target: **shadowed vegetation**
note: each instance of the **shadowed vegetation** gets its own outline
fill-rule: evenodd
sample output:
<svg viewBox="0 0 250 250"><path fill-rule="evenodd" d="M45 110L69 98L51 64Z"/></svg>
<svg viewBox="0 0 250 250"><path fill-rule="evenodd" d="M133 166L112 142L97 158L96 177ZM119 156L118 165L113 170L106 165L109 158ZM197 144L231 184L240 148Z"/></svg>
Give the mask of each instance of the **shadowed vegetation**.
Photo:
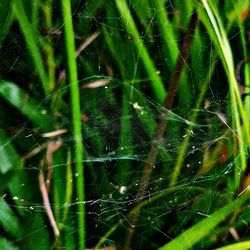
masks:
<svg viewBox="0 0 250 250"><path fill-rule="evenodd" d="M250 243L248 233L250 168L249 163L250 127L250 52L250 6L248 0L230 0L226 1L208 0L173 1L163 0L116 0L112 1L98 0L31 0L0 1L0 54L1 58L0 75L0 192L0 249L184 249L250 249Z"/></svg>

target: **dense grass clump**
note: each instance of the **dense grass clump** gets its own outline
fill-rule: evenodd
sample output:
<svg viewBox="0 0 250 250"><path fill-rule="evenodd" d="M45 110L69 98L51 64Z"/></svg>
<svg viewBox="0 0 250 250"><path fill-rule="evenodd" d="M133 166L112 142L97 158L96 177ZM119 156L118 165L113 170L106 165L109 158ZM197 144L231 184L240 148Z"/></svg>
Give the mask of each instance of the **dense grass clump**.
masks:
<svg viewBox="0 0 250 250"><path fill-rule="evenodd" d="M248 236L249 210L249 197L250 95L249 36L250 32L249 1L182 0L141 0L87 1L20 0L6 1L0 0L0 53L1 57L0 76L0 172L1 189L0 209L0 249L222 249L250 249L250 240Z"/></svg>

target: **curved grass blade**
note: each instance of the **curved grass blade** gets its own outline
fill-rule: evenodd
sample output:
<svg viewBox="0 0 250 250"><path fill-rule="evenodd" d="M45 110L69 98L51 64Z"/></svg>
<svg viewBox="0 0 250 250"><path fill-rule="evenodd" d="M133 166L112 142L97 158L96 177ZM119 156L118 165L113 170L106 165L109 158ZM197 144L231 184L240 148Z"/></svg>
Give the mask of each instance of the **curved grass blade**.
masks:
<svg viewBox="0 0 250 250"><path fill-rule="evenodd" d="M213 1L201 0L205 10L210 23L206 22L204 25L209 28L211 39L216 42L214 43L218 53L221 59L226 73L228 77L229 89L230 94L233 125L234 125L236 129L239 142L239 161L236 162L236 166L235 177L236 189L239 185L240 179L240 174L246 170L247 164L246 166L247 147L250 143L249 124L247 120L247 116L246 111L244 108L235 74L235 70L232 52L226 32L225 28L224 28L216 7ZM204 13L202 14L204 10L200 8L199 10L199 14L204 17ZM211 26L213 31L211 33ZM241 119L242 121L242 127L241 124Z"/></svg>
<svg viewBox="0 0 250 250"><path fill-rule="evenodd" d="M10 170L15 167L17 168L21 164L21 160L19 156L16 152L10 141L7 137L2 129L0 129L0 173L4 174L8 172Z"/></svg>
<svg viewBox="0 0 250 250"><path fill-rule="evenodd" d="M19 220L6 202L3 198L0 198L0 207L1 211L0 216L0 223L9 234L16 237L20 237L22 231ZM0 245L1 247L1 243L0 241ZM2 247L1 249L3 249Z"/></svg>
<svg viewBox="0 0 250 250"><path fill-rule="evenodd" d="M217 250L246 250L250 249L250 241L244 241L242 242L237 243L233 244L232 244L218 248L214 249Z"/></svg>
<svg viewBox="0 0 250 250"><path fill-rule="evenodd" d="M157 73L157 71L153 62L146 48L141 39L138 31L128 6L125 0L124 1L116 0L116 4L119 11L122 16L123 21L128 33L134 38L134 41L138 51L139 55L150 78L152 83L152 87L154 94L156 98L160 104L163 104L164 100L166 96L166 91L160 77Z"/></svg>
<svg viewBox="0 0 250 250"><path fill-rule="evenodd" d="M249 192L247 189L246 192L236 200L230 204L220 209L211 215L208 215L208 217L200 221L193 226L189 228L178 236L165 245L159 248L159 250L173 250L180 249L184 250L189 249L205 237L211 234L212 230L221 222L225 220L227 216L228 216L236 210L240 208L249 198Z"/></svg>
<svg viewBox="0 0 250 250"><path fill-rule="evenodd" d="M13 250L17 250L19 249L18 247L13 245L12 242L11 242L4 238L0 238L0 248L3 249Z"/></svg>
<svg viewBox="0 0 250 250"><path fill-rule="evenodd" d="M49 83L46 71L43 64L42 59L37 42L37 35L28 18L21 0L16 0L13 6L14 12L18 21L24 36L25 40L27 44L27 47L33 60L40 78L45 94L47 94L52 90L50 89L49 88Z"/></svg>
<svg viewBox="0 0 250 250"><path fill-rule="evenodd" d="M24 115L29 119L37 126L42 130L46 132L52 130L53 130L53 122L52 118L48 116L41 107L41 104L37 101L29 96L25 91L18 87L15 83L7 81L1 80L0 81L0 96L1 96L9 103L16 108Z"/></svg>

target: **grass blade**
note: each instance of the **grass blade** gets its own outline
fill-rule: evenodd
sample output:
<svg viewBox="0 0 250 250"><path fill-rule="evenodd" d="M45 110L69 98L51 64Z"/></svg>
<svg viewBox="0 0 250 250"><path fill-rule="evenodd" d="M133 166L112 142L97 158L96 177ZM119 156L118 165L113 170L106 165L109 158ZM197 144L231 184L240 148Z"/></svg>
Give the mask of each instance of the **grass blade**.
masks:
<svg viewBox="0 0 250 250"><path fill-rule="evenodd" d="M19 248L13 245L11 242L4 238L0 238L0 248L3 249L14 250L18 250Z"/></svg>
<svg viewBox="0 0 250 250"><path fill-rule="evenodd" d="M50 91L48 78L43 64L42 59L37 43L37 35L28 18L23 5L22 1L18 0L19 1L15 1L14 8L14 12L19 23L24 36L25 40L27 44L27 47L36 67L36 69L40 77L43 87L45 94L48 94Z"/></svg>
<svg viewBox="0 0 250 250"><path fill-rule="evenodd" d="M10 139L7 138L3 130L1 128L0 130L0 157L1 161L0 168L0 173L4 174L8 172L10 170L15 167L17 168L20 165L21 161L19 157L11 143Z"/></svg>
<svg viewBox="0 0 250 250"><path fill-rule="evenodd" d="M12 0L8 1L2 1L0 5L0 22L2 25L2 27L0 31L0 44L1 44L8 32L10 27L13 20L11 17L12 12L11 10L13 2Z"/></svg>
<svg viewBox="0 0 250 250"><path fill-rule="evenodd" d="M240 157L236 164L235 178L236 188L239 186L240 178L240 173L246 170L247 145L249 145L250 136L249 135L249 125L247 121L247 117L246 112L244 108L240 94L239 87L235 75L235 69L233 59L232 51L227 37L226 32L222 24L221 18L217 12L216 8L212 1L202 0L205 9L208 17L210 21L217 39L218 43L215 44L219 54L220 54L225 71L228 75L229 89L231 101L231 108L233 116L232 119L236 127L239 144L239 155ZM241 128L241 118L243 126Z"/></svg>
<svg viewBox="0 0 250 250"><path fill-rule="evenodd" d="M13 236L19 236L20 238L22 231L18 219L10 207L3 198L0 198L0 206L1 210L0 217L0 223L5 229L5 230Z"/></svg>
<svg viewBox="0 0 250 250"><path fill-rule="evenodd" d="M249 197L249 192L247 192L235 201L219 210L206 218L200 221L196 224L185 231L165 245L159 248L159 250L173 250L180 249L184 250L189 249L195 244L210 234L213 229L221 222L226 219L226 217L232 213L236 210L240 208Z"/></svg>
<svg viewBox="0 0 250 250"><path fill-rule="evenodd" d="M70 86L71 98L72 113L73 123L73 134L75 142L75 151L76 169L78 177L76 187L77 191L78 205L78 225L79 249L85 249L85 233L86 235L85 226L85 209L84 202L85 198L84 187L84 180L83 157L83 153L82 134L80 101L78 81L78 77L76 60L75 55L75 46L73 26L72 19L71 4L70 0L63 0L61 4L64 24L65 34L65 44L67 52L69 82Z"/></svg>
<svg viewBox="0 0 250 250"><path fill-rule="evenodd" d="M9 103L16 108L24 115L28 118L37 126L41 129L46 132L50 130L53 130L53 122L52 118L48 115L44 111L38 101L30 97L24 90L20 88L14 83L8 81L0 80L0 95ZM44 120L48 121L45 124Z"/></svg>
<svg viewBox="0 0 250 250"><path fill-rule="evenodd" d="M219 247L221 248L217 248L214 250L246 250L250 249L250 241L242 241L244 242L234 243L236 244L231 244L227 246Z"/></svg>
<svg viewBox="0 0 250 250"><path fill-rule="evenodd" d="M164 98L165 100L166 93L165 89L160 77L157 73L157 71L153 62L148 52L141 39L138 31L135 24L128 6L125 0L124 1L116 0L116 4L119 11L122 16L123 21L126 28L129 34L133 36L139 55L139 56L142 60L145 68L152 82L152 88L155 96L159 103L163 104ZM136 66L135 69L136 71Z"/></svg>

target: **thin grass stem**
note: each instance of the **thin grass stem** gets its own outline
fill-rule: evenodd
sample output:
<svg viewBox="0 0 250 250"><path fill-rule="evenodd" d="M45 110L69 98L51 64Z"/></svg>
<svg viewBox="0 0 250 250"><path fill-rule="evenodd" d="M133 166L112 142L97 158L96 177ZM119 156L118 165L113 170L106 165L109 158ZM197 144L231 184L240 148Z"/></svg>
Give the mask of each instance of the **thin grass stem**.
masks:
<svg viewBox="0 0 250 250"><path fill-rule="evenodd" d="M78 81L77 65L76 61L75 52L75 46L73 26L72 19L71 4L70 0L63 0L61 4L64 24L65 36L65 44L67 53L68 69L68 76L70 88L71 96L71 101L73 124L73 133L75 144L74 152L75 156L76 166L77 181L76 185L78 205L78 233L79 249L85 249L85 237L86 233L85 226L85 209L84 202L85 200L84 183L83 153L82 134L81 116L80 99Z"/></svg>

